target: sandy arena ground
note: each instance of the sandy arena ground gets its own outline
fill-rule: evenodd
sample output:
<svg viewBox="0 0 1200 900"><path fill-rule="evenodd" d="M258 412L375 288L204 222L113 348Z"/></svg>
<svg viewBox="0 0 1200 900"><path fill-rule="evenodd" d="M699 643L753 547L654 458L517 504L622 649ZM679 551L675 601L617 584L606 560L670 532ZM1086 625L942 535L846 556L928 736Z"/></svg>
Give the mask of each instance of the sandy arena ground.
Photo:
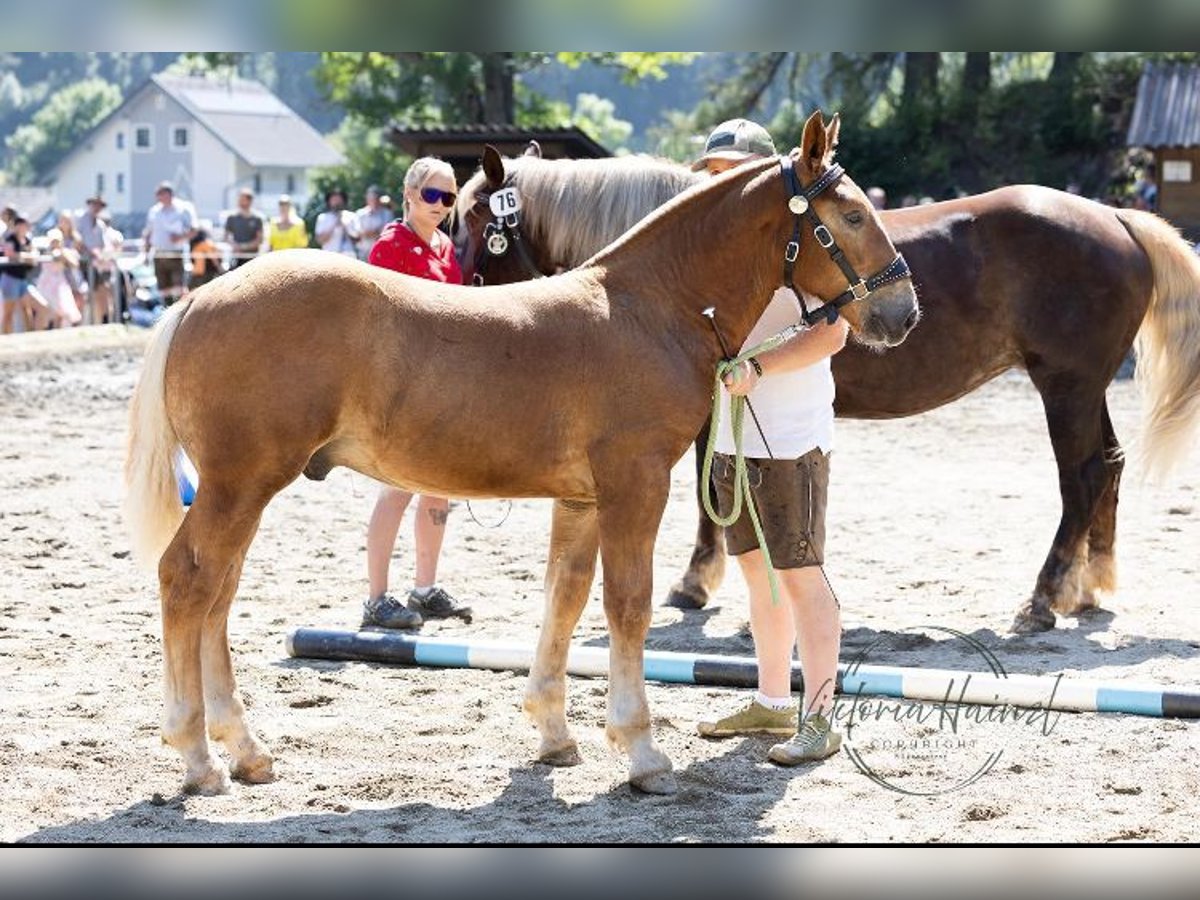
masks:
<svg viewBox="0 0 1200 900"><path fill-rule="evenodd" d="M252 722L277 756L278 781L216 797L179 797L182 763L159 739L161 660L157 585L130 563L120 517L126 408L139 365L144 332L108 328L0 340L0 686L0 840L7 842L720 842L1195 841L1200 835L1194 811L1200 724L1127 715L1065 714L1050 721L961 726L973 742L904 768L875 751L876 767L898 786L952 786L981 758L1001 750L999 761L973 784L935 796L913 796L875 784L844 753L813 769L783 770L764 761L769 739L702 740L692 732L695 719L733 709L749 695L744 690L649 684L655 738L676 764L681 790L674 798L639 795L626 786L626 763L604 740L605 680L570 679L568 712L585 760L576 768L554 769L532 762L537 734L520 710L524 675L288 659L282 637L294 626L353 627L365 589L364 533L376 489L366 478L339 468L322 484L299 481L272 501L251 551L230 625L235 663ZM891 423L839 422L829 519L829 575L844 607L844 661L900 629L932 625L966 632L987 647L1009 672L1200 688L1200 617L1195 586L1200 544L1200 447L1168 486L1145 487L1127 472L1119 518L1120 593L1103 611L1037 636L1011 637L1006 628L1030 589L1058 521L1057 482L1039 400L1022 375L1013 374L933 414ZM536 641L550 502L522 501L499 528L482 527L457 503L442 561L442 582L476 605L475 623L426 624L425 635ZM735 566L711 608L687 613L658 605L688 558L695 522L689 456L680 461L657 549L652 649L750 655L743 586ZM873 652L870 663L979 669L981 661L958 637L936 634ZM1135 432L1140 404L1132 382L1118 382L1108 393L1117 430L1127 441ZM945 738L948 729L882 721L859 724L880 739ZM601 646L606 637L598 581L575 640ZM406 520L394 565L396 584L411 577L411 529ZM503 516L503 503L472 504L485 525Z"/></svg>

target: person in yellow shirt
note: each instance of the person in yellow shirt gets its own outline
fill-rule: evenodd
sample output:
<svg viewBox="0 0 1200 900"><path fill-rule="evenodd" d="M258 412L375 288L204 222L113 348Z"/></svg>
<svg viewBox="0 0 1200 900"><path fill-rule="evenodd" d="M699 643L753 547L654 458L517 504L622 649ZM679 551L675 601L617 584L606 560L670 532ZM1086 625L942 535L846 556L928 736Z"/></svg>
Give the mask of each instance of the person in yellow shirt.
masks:
<svg viewBox="0 0 1200 900"><path fill-rule="evenodd" d="M310 244L304 220L294 216L291 198L286 194L279 197L279 216L272 218L270 223L269 246L271 251L306 247Z"/></svg>

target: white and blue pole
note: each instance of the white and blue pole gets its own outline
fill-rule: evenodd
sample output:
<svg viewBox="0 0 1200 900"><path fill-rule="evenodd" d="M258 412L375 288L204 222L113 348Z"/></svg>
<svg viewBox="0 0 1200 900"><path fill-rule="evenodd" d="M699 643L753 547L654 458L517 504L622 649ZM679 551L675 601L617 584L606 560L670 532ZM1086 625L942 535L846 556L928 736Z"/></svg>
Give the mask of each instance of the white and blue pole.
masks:
<svg viewBox="0 0 1200 900"><path fill-rule="evenodd" d="M1068 711L1113 712L1171 718L1200 718L1200 693L1162 685L1069 680L1061 676L1002 675L954 670L843 664L838 667L838 693L944 702L949 693L956 702ZM536 652L531 646L488 640L469 641L415 636L394 632L301 628L290 632L284 641L289 655L295 657L439 667L528 672ZM756 687L758 666L752 657L704 655L648 650L644 652L644 676L649 681L727 687ZM607 677L609 669L608 648L572 646L568 655L567 674L590 677ZM803 686L799 666L793 665L792 688L799 693Z"/></svg>

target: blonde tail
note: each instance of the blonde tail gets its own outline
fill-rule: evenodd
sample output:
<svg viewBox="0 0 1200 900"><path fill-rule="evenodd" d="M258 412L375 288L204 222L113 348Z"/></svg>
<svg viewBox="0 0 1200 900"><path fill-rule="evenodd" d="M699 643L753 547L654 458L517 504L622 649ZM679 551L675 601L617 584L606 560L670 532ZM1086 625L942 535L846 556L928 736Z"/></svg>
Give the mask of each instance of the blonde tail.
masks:
<svg viewBox="0 0 1200 900"><path fill-rule="evenodd" d="M149 571L156 570L159 560L181 523L184 513L174 464L179 441L165 411L165 369L173 337L189 303L182 301L170 307L159 322L144 359L142 371L131 401L128 444L125 468L126 496L124 510L134 558L139 565Z"/></svg>
<svg viewBox="0 0 1200 900"><path fill-rule="evenodd" d="M1135 341L1137 359L1136 380L1142 390L1144 407L1142 432L1133 451L1146 478L1160 480L1186 455L1200 417L1200 258L1174 227L1153 214L1123 209L1118 216L1151 260L1154 277L1154 295Z"/></svg>

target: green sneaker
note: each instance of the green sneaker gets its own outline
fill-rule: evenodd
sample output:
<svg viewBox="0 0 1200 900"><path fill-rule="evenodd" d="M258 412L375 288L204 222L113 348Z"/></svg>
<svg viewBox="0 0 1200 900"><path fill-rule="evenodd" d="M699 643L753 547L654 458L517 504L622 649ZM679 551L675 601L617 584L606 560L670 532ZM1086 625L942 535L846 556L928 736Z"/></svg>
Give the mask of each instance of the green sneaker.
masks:
<svg viewBox="0 0 1200 900"><path fill-rule="evenodd" d="M835 753L841 748L842 736L832 730L830 722L824 717L818 714L812 714L804 719L795 733L789 740L772 746L768 753L768 758L775 763L786 766L793 766L803 763L821 760Z"/></svg>
<svg viewBox="0 0 1200 900"><path fill-rule="evenodd" d="M753 700L745 709L716 721L702 721L697 724L697 731L703 737L722 738L746 734L762 733L786 735L795 733L797 714L795 708L776 710L768 708Z"/></svg>

